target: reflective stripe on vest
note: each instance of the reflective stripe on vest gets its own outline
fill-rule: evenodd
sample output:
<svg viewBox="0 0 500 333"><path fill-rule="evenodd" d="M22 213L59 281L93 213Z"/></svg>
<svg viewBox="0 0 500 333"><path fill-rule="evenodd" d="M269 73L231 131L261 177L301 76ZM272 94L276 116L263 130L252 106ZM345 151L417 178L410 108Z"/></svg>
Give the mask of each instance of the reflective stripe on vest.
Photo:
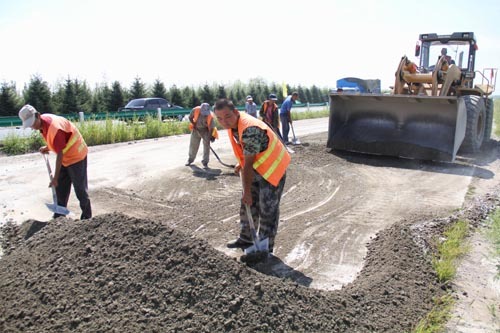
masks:
<svg viewBox="0 0 500 333"><path fill-rule="evenodd" d="M243 148L241 144L243 131L249 127L258 127L266 131L269 141L267 149L260 153L256 154L256 156L252 166L261 176L276 187L285 173L288 166L291 160L291 158L285 147L274 132L274 131L261 121L245 113L240 113L240 117L238 121L238 138L240 143L237 143L230 128L228 132L233 149L235 155L239 161L241 166L244 166L244 159Z"/></svg>
<svg viewBox="0 0 500 333"><path fill-rule="evenodd" d="M88 149L86 144L77 128L68 120L62 117L50 114L42 114L41 118L50 118L50 124L47 133L42 133L49 149L55 152L53 144L58 131L61 130L66 133L71 133L70 137L66 145L62 151L63 156L62 161L62 166L68 166L83 160L87 155Z"/></svg>

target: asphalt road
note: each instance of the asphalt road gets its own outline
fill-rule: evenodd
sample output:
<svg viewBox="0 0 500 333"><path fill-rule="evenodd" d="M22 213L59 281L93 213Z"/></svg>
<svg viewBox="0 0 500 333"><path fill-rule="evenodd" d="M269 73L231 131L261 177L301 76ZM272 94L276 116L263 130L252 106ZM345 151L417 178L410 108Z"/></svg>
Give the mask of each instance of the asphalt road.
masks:
<svg viewBox="0 0 500 333"><path fill-rule="evenodd" d="M186 162L189 142L189 135L181 135L155 139L144 140L135 142L114 144L90 147L88 158L88 174L90 191L105 187L125 188L131 185L158 177L166 171L175 169L181 166ZM10 220L21 222L27 219L48 220L51 216L44 203L51 201L51 192L48 186L48 175L42 157L37 153L17 156L0 156L0 223ZM328 131L328 118L297 121L295 125L296 135L300 136ZM225 131L221 131L220 140L216 141L212 146L222 160L231 164L235 163L227 135ZM76 198L72 192L69 205L70 210L79 214L79 209ZM219 165L212 155L211 165ZM55 156L51 153L51 164L55 164ZM197 163L202 164L198 159Z"/></svg>

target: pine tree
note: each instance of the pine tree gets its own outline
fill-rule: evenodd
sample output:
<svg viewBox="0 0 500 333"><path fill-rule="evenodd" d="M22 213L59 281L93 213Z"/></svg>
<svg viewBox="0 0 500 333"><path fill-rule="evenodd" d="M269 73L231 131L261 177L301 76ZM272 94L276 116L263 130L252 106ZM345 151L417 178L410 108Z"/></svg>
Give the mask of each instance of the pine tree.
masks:
<svg viewBox="0 0 500 333"><path fill-rule="evenodd" d="M152 90L152 94L151 92L152 97L162 98L167 99L167 92L165 87L163 83L158 79L156 79L153 85Z"/></svg>
<svg viewBox="0 0 500 333"><path fill-rule="evenodd" d="M38 112L43 113L53 113L52 99L52 95L48 85L39 75L34 75L31 79L27 86L26 85L23 91L23 96L26 104L29 104L36 108Z"/></svg>
<svg viewBox="0 0 500 333"><path fill-rule="evenodd" d="M238 86L236 90L235 96L235 100L233 100L233 103L236 105L241 105L245 99L245 94L241 86Z"/></svg>
<svg viewBox="0 0 500 333"><path fill-rule="evenodd" d="M109 102L107 109L107 111L116 111L120 108L124 106L124 92L119 82L118 81L114 81L112 85L110 97Z"/></svg>
<svg viewBox="0 0 500 333"><path fill-rule="evenodd" d="M229 94L228 98L230 98L228 99L234 102L232 103L236 103L236 99L234 91L236 90L232 89Z"/></svg>
<svg viewBox="0 0 500 333"><path fill-rule="evenodd" d="M0 85L0 116L16 116L21 106L21 102L19 96L17 95L15 83L9 84L5 82Z"/></svg>
<svg viewBox="0 0 500 333"><path fill-rule="evenodd" d="M313 85L311 88L312 103L320 103L322 101L319 89L317 86Z"/></svg>
<svg viewBox="0 0 500 333"><path fill-rule="evenodd" d="M92 94L90 90L85 81L81 82L77 79L75 79L74 84L74 89L77 105L78 111L81 112L85 112L87 113L91 111L92 101Z"/></svg>
<svg viewBox="0 0 500 333"><path fill-rule="evenodd" d="M217 99L227 98L227 93L224 86L222 85L220 85L218 86Z"/></svg>
<svg viewBox="0 0 500 333"><path fill-rule="evenodd" d="M202 102L211 104L211 105L213 104L215 100L215 96L212 91L208 84L205 84L202 89L200 95Z"/></svg>
<svg viewBox="0 0 500 333"><path fill-rule="evenodd" d="M110 103L111 93L111 91L107 84L104 84L104 85L95 87L94 92L92 98L91 112L94 113L101 113L108 112L108 107ZM115 110L117 109L113 110L111 111L117 111Z"/></svg>
<svg viewBox="0 0 500 333"><path fill-rule="evenodd" d="M146 97L147 93L146 90L145 85L141 80L139 77L136 77L133 82L129 92L129 100L135 99L142 98Z"/></svg>
<svg viewBox="0 0 500 333"><path fill-rule="evenodd" d="M307 88L304 88L306 99L309 103L312 103L312 96L310 88L306 87Z"/></svg>
<svg viewBox="0 0 500 333"><path fill-rule="evenodd" d="M299 95L299 99L301 102L302 103L307 103L309 102L306 95L304 88L299 84L297 90L297 91Z"/></svg>
<svg viewBox="0 0 500 333"><path fill-rule="evenodd" d="M185 104L185 100L183 100L183 95L182 95L180 90L176 85L172 85L169 90L170 103L172 104L181 106Z"/></svg>
<svg viewBox="0 0 500 333"><path fill-rule="evenodd" d="M191 100L190 98L189 107L192 108L193 108L197 106L201 105L201 101L196 92L195 89L192 89Z"/></svg>
<svg viewBox="0 0 500 333"><path fill-rule="evenodd" d="M68 78L65 82L65 84L63 90L63 96L61 108L59 112L67 114L70 113L74 113L79 111L78 108L75 91L74 90L74 85L70 78Z"/></svg>

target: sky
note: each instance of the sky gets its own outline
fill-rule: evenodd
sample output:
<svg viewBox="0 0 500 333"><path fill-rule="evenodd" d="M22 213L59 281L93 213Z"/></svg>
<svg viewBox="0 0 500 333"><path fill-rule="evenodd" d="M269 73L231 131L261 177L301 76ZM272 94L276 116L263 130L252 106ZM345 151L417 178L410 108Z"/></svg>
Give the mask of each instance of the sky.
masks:
<svg viewBox="0 0 500 333"><path fill-rule="evenodd" d="M390 0L360 0L356 1L318 0L180 0L176 1L156 0L0 0L0 82L16 82L19 90L36 73L53 86L67 78L86 80L90 85L117 80L128 88L136 76L150 85L157 77L168 86L202 85L208 83L228 84L239 80L246 82L252 78L261 78L269 82L309 85L334 88L337 79L349 76L381 80L383 89L393 85L396 68L402 56L406 54L412 59L416 42L420 33L448 34L461 31L475 32L479 48L476 59L476 69L500 66L500 21L500 1L486 0L467 1L463 0L448 1L422 0L414 2Z"/></svg>

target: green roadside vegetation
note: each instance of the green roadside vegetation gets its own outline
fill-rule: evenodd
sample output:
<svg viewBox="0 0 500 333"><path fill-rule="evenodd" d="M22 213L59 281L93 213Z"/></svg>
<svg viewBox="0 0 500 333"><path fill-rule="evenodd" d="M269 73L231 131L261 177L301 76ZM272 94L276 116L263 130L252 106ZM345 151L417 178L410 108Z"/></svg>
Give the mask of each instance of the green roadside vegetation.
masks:
<svg viewBox="0 0 500 333"><path fill-rule="evenodd" d="M292 113L292 119L295 120L300 120L317 118L328 117L329 115L329 110L325 108L326 109L315 111L293 112Z"/></svg>
<svg viewBox="0 0 500 333"><path fill-rule="evenodd" d="M136 120L129 122L108 119L101 121L88 120L82 123L75 122L86 142L88 146L117 143L169 136L189 133L188 122L180 122L175 120L159 121L156 117L147 116L144 120L140 122ZM39 132L33 131L30 137L23 137L13 133L8 135L2 142L1 151L8 155L17 155L36 151L45 144ZM294 120L298 120L325 117L328 117L328 109L317 111L293 112L292 116Z"/></svg>
<svg viewBox="0 0 500 333"><path fill-rule="evenodd" d="M494 98L494 122L495 128L494 132L495 136L499 136L500 138L500 98L496 98L495 100Z"/></svg>
<svg viewBox="0 0 500 333"><path fill-rule="evenodd" d="M493 246L493 255L498 258L500 257L500 208L490 215L487 221L487 225L486 234L487 237L491 242ZM497 278L500 278L500 263L497 267Z"/></svg>
<svg viewBox="0 0 500 333"><path fill-rule="evenodd" d="M445 239L437 244L437 252L432 259L432 265L437 274L439 281L444 284L449 283L455 276L459 258L468 252L470 248L465 239L468 234L470 226L468 222L464 220L459 220L445 231L443 236ZM444 326L449 319L453 305L453 298L450 292L446 295L434 298L434 305L432 309L417 325L413 332L416 333L433 333L442 332Z"/></svg>
<svg viewBox="0 0 500 333"><path fill-rule="evenodd" d="M88 146L107 144L163 137L173 135L189 133L188 122L180 122L175 120L162 122L153 117L147 117L141 122L137 121L127 122L108 119L101 121L95 121L91 120L81 123L75 122L86 142ZM8 155L15 155L39 151L37 150L45 144L41 134L37 131L33 131L30 137L24 137L11 133L3 140L1 150Z"/></svg>

